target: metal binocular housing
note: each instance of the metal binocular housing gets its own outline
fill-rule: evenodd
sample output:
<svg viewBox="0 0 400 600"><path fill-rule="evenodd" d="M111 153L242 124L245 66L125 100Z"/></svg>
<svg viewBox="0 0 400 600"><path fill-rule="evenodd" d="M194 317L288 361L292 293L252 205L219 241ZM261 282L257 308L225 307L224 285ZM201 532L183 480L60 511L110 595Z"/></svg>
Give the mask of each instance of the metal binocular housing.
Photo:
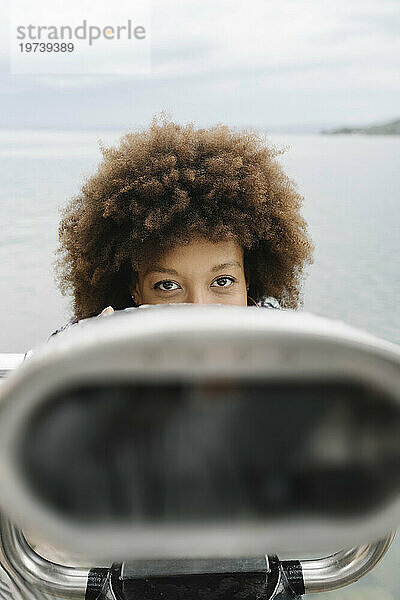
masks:
<svg viewBox="0 0 400 600"><path fill-rule="evenodd" d="M257 598L299 598L302 594L337 589L360 578L384 556L400 520L400 347L338 322L303 312L231 306L166 305L141 307L82 321L50 339L4 379L0 387L0 504L1 516L0 566L18 598L128 599L133 598ZM48 545L75 559L56 561L39 548Z"/></svg>

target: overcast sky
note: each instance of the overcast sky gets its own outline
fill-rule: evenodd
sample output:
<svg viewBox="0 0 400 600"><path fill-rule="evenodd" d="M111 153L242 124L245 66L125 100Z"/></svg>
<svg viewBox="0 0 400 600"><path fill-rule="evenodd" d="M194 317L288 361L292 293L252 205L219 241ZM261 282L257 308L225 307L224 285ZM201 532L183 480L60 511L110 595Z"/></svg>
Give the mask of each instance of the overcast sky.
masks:
<svg viewBox="0 0 400 600"><path fill-rule="evenodd" d="M274 130L295 128L314 130L335 125L379 122L400 117L400 0L237 0L153 0L150 32L152 44L152 70L150 75L74 75L11 75L9 62L10 0L0 0L0 127L109 128L125 129L148 123L154 113L165 110L179 121L193 120L199 124L223 122L233 125L261 126ZM103 8L104 20L118 1L95 0ZM116 72L119 62L127 59L126 45L122 55L113 54ZM44 12L49 4L60 0L35 0Z"/></svg>

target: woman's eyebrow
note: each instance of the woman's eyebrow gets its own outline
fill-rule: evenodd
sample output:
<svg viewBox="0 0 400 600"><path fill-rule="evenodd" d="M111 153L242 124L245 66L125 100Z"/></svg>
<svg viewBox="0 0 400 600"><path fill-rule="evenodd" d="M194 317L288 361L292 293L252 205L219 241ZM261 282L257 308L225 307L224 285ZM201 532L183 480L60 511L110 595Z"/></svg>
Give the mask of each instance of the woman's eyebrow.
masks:
<svg viewBox="0 0 400 600"><path fill-rule="evenodd" d="M216 272L224 269L228 267L239 266L237 267L241 268L241 264L237 261L232 261L228 262L222 263L221 264L214 266L211 270L211 272Z"/></svg>
<svg viewBox="0 0 400 600"><path fill-rule="evenodd" d="M153 265L147 269L144 274L144 275L148 275L148 274L157 272L169 274L178 275L179 273L174 269L170 269L162 267L158 265Z"/></svg>

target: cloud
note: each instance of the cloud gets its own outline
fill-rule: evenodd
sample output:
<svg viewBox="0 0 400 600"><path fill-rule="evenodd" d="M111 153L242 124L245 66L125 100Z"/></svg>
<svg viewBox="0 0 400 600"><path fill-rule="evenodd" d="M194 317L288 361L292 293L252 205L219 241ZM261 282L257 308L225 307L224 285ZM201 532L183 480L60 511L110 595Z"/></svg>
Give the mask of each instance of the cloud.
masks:
<svg viewBox="0 0 400 600"><path fill-rule="evenodd" d="M21 121L22 106L25 102L24 122L44 122L48 119L81 126L82 121L96 125L112 121L116 126L123 125L134 112L138 120L146 119L151 110L167 108L179 116L195 111L194 117L211 120L225 114L226 121L261 120L267 106L272 120L276 122L303 122L313 115L318 119L349 122L357 113L356 102L362 111L358 118L385 118L385 112L395 115L400 98L400 36L394 34L400 23L400 3L396 0L309 0L303 3L296 0L252 0L248 3L238 0L184 0L153 0L151 29L152 45L152 73L148 75L28 76L10 77L7 72L5 36L1 37L0 84L6 99L4 119L15 122ZM111 71L128 58L126 48L107 57ZM105 20L109 10L109 3L101 3ZM51 0L41 0L41 8L45 10ZM69 112L72 105L79 112L74 116ZM26 95L30 89L31 103L27 104ZM93 55L96 60L104 60L104 56ZM250 116L246 108L251 107Z"/></svg>

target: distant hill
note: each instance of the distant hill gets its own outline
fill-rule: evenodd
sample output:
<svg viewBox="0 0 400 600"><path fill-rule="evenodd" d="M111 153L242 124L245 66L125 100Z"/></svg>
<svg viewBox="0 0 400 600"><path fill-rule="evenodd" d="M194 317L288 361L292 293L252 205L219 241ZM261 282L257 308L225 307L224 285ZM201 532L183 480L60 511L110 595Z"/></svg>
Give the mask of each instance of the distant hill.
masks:
<svg viewBox="0 0 400 600"><path fill-rule="evenodd" d="M396 119L396 120L389 122L381 124L377 124L364 127L345 127L337 129L329 130L323 130L319 133L324 134L354 134L377 135L400 135L400 119Z"/></svg>

